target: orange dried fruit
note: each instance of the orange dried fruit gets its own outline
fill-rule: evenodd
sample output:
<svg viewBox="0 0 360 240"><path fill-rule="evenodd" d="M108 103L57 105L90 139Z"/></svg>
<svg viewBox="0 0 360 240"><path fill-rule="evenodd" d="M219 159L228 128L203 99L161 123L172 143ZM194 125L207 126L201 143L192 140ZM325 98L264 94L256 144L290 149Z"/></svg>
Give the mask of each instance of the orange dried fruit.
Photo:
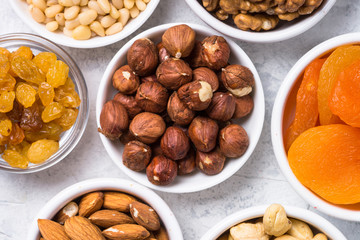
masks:
<svg viewBox="0 0 360 240"><path fill-rule="evenodd" d="M37 84L39 84L44 81L45 81L45 77L44 76L37 67L32 61L24 57L20 56L17 56L12 59L11 64L11 68L15 74L25 81Z"/></svg>
<svg viewBox="0 0 360 240"><path fill-rule="evenodd" d="M9 71L10 67L10 61L9 61L7 56L3 54L0 53L0 73L7 73Z"/></svg>
<svg viewBox="0 0 360 240"><path fill-rule="evenodd" d="M31 60L35 63L35 64L41 71L44 75L46 75L50 67L51 67L56 64L55 63L57 59L56 55L54 53L48 52L42 52L38 54Z"/></svg>
<svg viewBox="0 0 360 240"><path fill-rule="evenodd" d="M46 106L42 113L42 118L43 122L47 123L51 121L61 117L65 109L65 107L59 103L55 102L53 102Z"/></svg>
<svg viewBox="0 0 360 240"><path fill-rule="evenodd" d="M339 75L334 85L330 95L329 102L329 106L332 113L340 117L345 123L354 127L360 127L360 65L360 61L358 61L348 67L343 71Z"/></svg>
<svg viewBox="0 0 360 240"><path fill-rule="evenodd" d="M10 53L6 48L0 47L0 54L5 55L9 58L10 54Z"/></svg>
<svg viewBox="0 0 360 240"><path fill-rule="evenodd" d="M10 53L9 57L11 61L12 61L14 57L19 56L21 56L27 59L31 60L33 58L33 54L30 48L26 46L20 46L17 50L11 53Z"/></svg>
<svg viewBox="0 0 360 240"><path fill-rule="evenodd" d="M55 88L56 88L65 84L67 80L69 71L69 68L66 63L63 62L59 60L57 60L54 65L49 68L48 71L46 75L46 81Z"/></svg>
<svg viewBox="0 0 360 240"><path fill-rule="evenodd" d="M360 202L360 129L346 125L338 124L319 126L310 129L301 134L294 142L291 146L288 155L288 160L291 168L295 175L301 183L320 196L331 203L340 204L352 204Z"/></svg>
<svg viewBox="0 0 360 240"><path fill-rule="evenodd" d="M16 89L15 93L16 95L16 100L26 108L31 107L34 103L36 99L36 91L31 85L24 83L18 83Z"/></svg>
<svg viewBox="0 0 360 240"><path fill-rule="evenodd" d="M14 90L14 88L16 84L16 79L9 74L7 73L1 73L0 71L0 91L10 91Z"/></svg>
<svg viewBox="0 0 360 240"><path fill-rule="evenodd" d="M3 155L2 156L2 157L10 166L18 168L25 169L28 167L29 162L27 158L28 157L23 156L21 153L14 150L5 150Z"/></svg>
<svg viewBox="0 0 360 240"><path fill-rule="evenodd" d="M39 164L45 161L58 151L59 147L59 143L57 141L45 139L42 139L32 143L27 152L27 157L31 163Z"/></svg>
<svg viewBox="0 0 360 240"><path fill-rule="evenodd" d="M298 136L305 131L310 128L315 127L318 119L318 102L317 97L318 83L320 71L326 59L316 59L308 65L305 69L303 78L301 84L297 93L296 102L296 106L295 117L293 121L289 127L286 131L284 137L284 143L287 152L291 145Z"/></svg>
<svg viewBox="0 0 360 240"><path fill-rule="evenodd" d="M14 102L15 96L15 92L13 91L4 91L0 92L0 112L4 113L9 112L13 109Z"/></svg>
<svg viewBox="0 0 360 240"><path fill-rule="evenodd" d="M41 101L44 106L48 106L53 101L55 94L54 88L48 83L46 82L40 83L38 91L39 97Z"/></svg>

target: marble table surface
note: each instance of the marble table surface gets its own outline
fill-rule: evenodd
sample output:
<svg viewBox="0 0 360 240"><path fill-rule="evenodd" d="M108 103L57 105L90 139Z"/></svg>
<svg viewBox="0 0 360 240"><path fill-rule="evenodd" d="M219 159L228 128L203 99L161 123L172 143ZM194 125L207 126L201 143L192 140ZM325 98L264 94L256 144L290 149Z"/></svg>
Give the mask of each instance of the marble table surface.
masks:
<svg viewBox="0 0 360 240"><path fill-rule="evenodd" d="M252 206L276 202L309 209L315 212L292 188L281 173L273 153L270 135L270 123L272 107L276 94L282 81L289 70L300 57L314 46L325 40L343 33L360 31L360 5L358 0L339 0L325 18L318 24L310 30L295 38L277 43L257 44L236 41L245 51L253 61L261 77L265 93L266 105L266 116L262 135L255 151L248 161L236 174L221 184L204 191L186 194L173 194L157 192L168 204L176 216L183 231L184 239L189 240L197 240L210 228L220 220L238 210ZM90 116L87 128L81 141L72 153L60 163L48 169L38 173L23 175L0 172L0 240L25 239L30 222L45 203L57 193L66 187L80 181L92 178L104 177L129 178L114 165L104 148L96 131L95 110L95 105L97 90L101 77L108 63L116 52L126 43L126 39L106 47L86 50L65 48L73 57L80 67L87 81L90 99ZM143 26L130 37L147 29L164 23L177 22L189 22L207 25L194 14L183 0L162 0L155 12ZM32 32L17 16L11 8L9 2L15 0L0 0L0 34L16 32ZM360 239L360 223L349 222L333 218L318 212L339 228L349 240Z"/></svg>

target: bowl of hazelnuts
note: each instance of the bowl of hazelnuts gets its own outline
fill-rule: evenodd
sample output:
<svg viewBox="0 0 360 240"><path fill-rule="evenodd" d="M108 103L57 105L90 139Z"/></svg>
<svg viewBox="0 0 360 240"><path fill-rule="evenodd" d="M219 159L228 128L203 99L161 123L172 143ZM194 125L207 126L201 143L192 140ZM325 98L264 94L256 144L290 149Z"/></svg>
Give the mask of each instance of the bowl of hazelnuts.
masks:
<svg viewBox="0 0 360 240"><path fill-rule="evenodd" d="M227 179L242 167L254 150L261 134L265 110L263 90L259 76L253 64L247 55L236 43L221 36L217 32L195 24L165 24L148 30L138 35L123 46L110 62L104 74L99 87L96 106L96 114L99 134L106 150L116 165L131 178L144 185L157 190L178 193L199 191L213 186Z"/></svg>

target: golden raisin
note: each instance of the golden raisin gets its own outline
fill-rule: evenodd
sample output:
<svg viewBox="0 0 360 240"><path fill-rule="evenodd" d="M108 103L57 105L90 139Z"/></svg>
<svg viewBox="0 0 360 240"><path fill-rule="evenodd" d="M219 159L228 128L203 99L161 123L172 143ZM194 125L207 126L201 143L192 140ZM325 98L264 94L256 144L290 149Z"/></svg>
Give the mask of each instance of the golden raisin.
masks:
<svg viewBox="0 0 360 240"><path fill-rule="evenodd" d="M54 121L59 124L63 129L64 131L69 129L73 126L76 121L78 114L79 110L78 109L66 108L64 111L63 115L59 118Z"/></svg>
<svg viewBox="0 0 360 240"><path fill-rule="evenodd" d="M9 137L5 136L4 137L1 133L0 135L0 145L5 145L9 143Z"/></svg>
<svg viewBox="0 0 360 240"><path fill-rule="evenodd" d="M28 166L29 161L28 161L27 157L24 156L20 153L16 151L12 150L5 150L3 155L2 156L2 157L10 166L18 168L26 169Z"/></svg>
<svg viewBox="0 0 360 240"><path fill-rule="evenodd" d="M12 130L12 123L10 119L3 113L0 113L0 134L4 136L9 136Z"/></svg>
<svg viewBox="0 0 360 240"><path fill-rule="evenodd" d="M62 104L63 106L73 108L80 106L81 102L80 98L76 91L73 89L68 87L62 86L60 87L55 89L55 95L54 100Z"/></svg>
<svg viewBox="0 0 360 240"><path fill-rule="evenodd" d="M28 131L35 132L40 130L43 126L43 122L41 116L41 112L39 104L36 103L31 106L31 107L22 109L22 112L20 120L20 125L23 130Z"/></svg>
<svg viewBox="0 0 360 240"><path fill-rule="evenodd" d="M73 81L70 77L68 77L64 85L64 86L75 90L75 85Z"/></svg>
<svg viewBox="0 0 360 240"><path fill-rule="evenodd" d="M13 91L4 91L0 92L0 112L4 112L2 113L8 112L12 110L15 97L15 92Z"/></svg>
<svg viewBox="0 0 360 240"><path fill-rule="evenodd" d="M0 154L4 153L4 152L6 148L4 145L0 145Z"/></svg>
<svg viewBox="0 0 360 240"><path fill-rule="evenodd" d="M14 90L14 89L16 82L15 78L10 75L11 74L5 73L0 73L0 91L10 91Z"/></svg>
<svg viewBox="0 0 360 240"><path fill-rule="evenodd" d="M55 63L57 59L56 55L54 53L48 52L42 52L38 54L32 60L41 71L44 75L46 75L50 67L52 67Z"/></svg>
<svg viewBox="0 0 360 240"><path fill-rule="evenodd" d="M0 54L6 55L9 59L10 53L6 48L0 47Z"/></svg>
<svg viewBox="0 0 360 240"><path fill-rule="evenodd" d="M39 96L39 97L41 101L44 106L48 106L53 101L55 94L54 88L48 83L46 82L44 82L40 84L38 92Z"/></svg>
<svg viewBox="0 0 360 240"><path fill-rule="evenodd" d="M20 46L18 49L10 54L9 57L11 61L17 56L21 56L27 59L31 60L33 58L33 54L30 48L26 46Z"/></svg>
<svg viewBox="0 0 360 240"><path fill-rule="evenodd" d="M28 149L27 156L30 162L37 164L45 161L58 151L59 147L59 143L57 141L51 140L43 139L35 142L31 144L30 148Z"/></svg>
<svg viewBox="0 0 360 240"><path fill-rule="evenodd" d="M63 128L58 124L53 122L51 122L43 124L43 127L37 132L35 132L25 131L25 137L27 141L32 142L34 142L43 139L58 140L56 141L60 140L60 135L63 131Z"/></svg>
<svg viewBox="0 0 360 240"><path fill-rule="evenodd" d="M43 122L47 123L53 120L58 118L62 115L65 108L64 107L64 106L57 102L52 102L52 103L45 107L44 111L42 113L42 118Z"/></svg>
<svg viewBox="0 0 360 240"><path fill-rule="evenodd" d="M57 60L53 66L49 68L49 69L46 75L46 81L55 88L60 87L58 86L64 85L68 77L69 69L69 67L63 62L59 60Z"/></svg>
<svg viewBox="0 0 360 240"><path fill-rule="evenodd" d="M10 61L9 61L7 56L3 54L0 54L0 73L7 73L9 71L10 67Z"/></svg>
<svg viewBox="0 0 360 240"><path fill-rule="evenodd" d="M12 125L12 129L11 133L9 137L9 143L13 145L15 145L19 144L23 141L25 137L23 129L21 128L20 127L18 123L13 123Z"/></svg>
<svg viewBox="0 0 360 240"><path fill-rule="evenodd" d="M22 79L26 81L31 82L36 84L40 84L41 82L45 81L45 77L44 76L32 61L28 59L21 56L15 56L11 62L11 68L16 75Z"/></svg>
<svg viewBox="0 0 360 240"><path fill-rule="evenodd" d="M16 100L26 108L31 107L35 101L36 99L36 91L33 87L28 84L24 83L19 83L16 88Z"/></svg>

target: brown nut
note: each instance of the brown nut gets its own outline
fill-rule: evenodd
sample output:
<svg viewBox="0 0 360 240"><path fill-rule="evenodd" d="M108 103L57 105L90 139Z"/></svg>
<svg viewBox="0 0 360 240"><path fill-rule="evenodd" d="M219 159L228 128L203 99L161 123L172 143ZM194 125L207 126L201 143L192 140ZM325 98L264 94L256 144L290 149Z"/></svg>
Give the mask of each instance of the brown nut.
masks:
<svg viewBox="0 0 360 240"><path fill-rule="evenodd" d="M164 62L166 60L171 57L171 56L164 46L162 42L161 42L157 44L157 47L159 58L160 63Z"/></svg>
<svg viewBox="0 0 360 240"><path fill-rule="evenodd" d="M178 175L184 175L192 173L195 169L196 166L195 161L195 153L193 149L191 148L188 153L186 157L182 159L177 161L178 167Z"/></svg>
<svg viewBox="0 0 360 240"><path fill-rule="evenodd" d="M162 155L157 155L159 156L154 157L151 162L148 166L146 170L147 176L149 181L154 184L157 185L167 185L174 181L174 180L177 175L177 166L176 162Z"/></svg>
<svg viewBox="0 0 360 240"><path fill-rule="evenodd" d="M131 119L133 118L142 111L141 107L138 104L134 96L126 95L121 93L118 93L114 96L113 100L120 102L124 107L127 111L128 115Z"/></svg>
<svg viewBox="0 0 360 240"><path fill-rule="evenodd" d="M214 71L206 67L199 67L193 71L193 81L203 81L207 82L211 85L213 92L217 91L219 87L219 81L217 76Z"/></svg>
<svg viewBox="0 0 360 240"><path fill-rule="evenodd" d="M170 28L165 31L162 37L162 41L163 45L170 54L172 56L178 58L186 57L190 55L190 54L193 49L195 42L195 38L196 34L194 30L190 27L188 25L182 24L181 25L177 25Z"/></svg>
<svg viewBox="0 0 360 240"><path fill-rule="evenodd" d="M216 9L217 9L219 2L219 0L202 0L202 3L204 7L205 7L207 11L211 11L210 12L215 10Z"/></svg>
<svg viewBox="0 0 360 240"><path fill-rule="evenodd" d="M205 38L202 42L202 48L203 60L208 68L215 70L219 70L227 65L230 55L230 50L229 46L224 38L220 36L212 36Z"/></svg>
<svg viewBox="0 0 360 240"><path fill-rule="evenodd" d="M150 82L157 82L157 79L155 74L152 75L144 77L141 77L141 83Z"/></svg>
<svg viewBox="0 0 360 240"><path fill-rule="evenodd" d="M90 216L93 213L99 210L103 206L104 198L104 194L101 192L90 192L92 193L85 194L81 199L78 206L79 207L79 211L78 212L79 216L86 217Z"/></svg>
<svg viewBox="0 0 360 240"><path fill-rule="evenodd" d="M144 39L139 39L134 42L130 48L127 54L127 60L130 67L135 73L141 76L146 76L150 75L155 72L156 68L158 64L158 56L155 44L151 40L147 38L142 38Z"/></svg>
<svg viewBox="0 0 360 240"><path fill-rule="evenodd" d="M131 69L128 64L121 67L113 74L112 81L114 87L122 93L127 94L131 94L135 93L140 83L139 79Z"/></svg>
<svg viewBox="0 0 360 240"><path fill-rule="evenodd" d="M123 105L117 101L113 100L109 100L103 107L100 116L100 126L102 127L97 130L107 137L112 140L114 140L118 138L122 135L123 131L127 129L129 124L129 120L127 112Z"/></svg>
<svg viewBox="0 0 360 240"><path fill-rule="evenodd" d="M140 107L145 111L147 112L160 113L166 110L167 101L169 96L166 88L165 88L160 84L156 82L145 82L147 83L142 83L139 87L136 94L135 99Z"/></svg>
<svg viewBox="0 0 360 240"><path fill-rule="evenodd" d="M209 118L200 116L199 116L194 119L190 125L188 130L189 136L192 142L195 146L198 151L206 152L210 152L211 150L215 148L219 128L217 122Z"/></svg>
<svg viewBox="0 0 360 240"><path fill-rule="evenodd" d="M254 77L251 71L247 67L235 64L234 65L230 65L223 69L222 70L221 77L221 81L226 88L227 89L234 95L237 97L241 97L247 95L252 92L255 82Z"/></svg>
<svg viewBox="0 0 360 240"><path fill-rule="evenodd" d="M231 119L234 114L236 105L235 102L235 98L232 94L228 93L216 92L214 95L210 104L206 111L207 115L212 119L225 122Z"/></svg>
<svg viewBox="0 0 360 240"><path fill-rule="evenodd" d="M206 66L206 65L203 58L203 53L202 49L203 49L201 42L201 41L196 40L195 43L193 50L189 56L185 58L185 61L193 68L202 67Z"/></svg>
<svg viewBox="0 0 360 240"><path fill-rule="evenodd" d="M245 96L237 98L235 96L235 101L236 107L235 105L235 110L234 114L232 118L234 119L238 119L246 116L251 112L254 106L254 102L252 97L250 94Z"/></svg>
<svg viewBox="0 0 360 240"><path fill-rule="evenodd" d="M145 169L150 161L151 157L151 148L147 145L141 142L137 141L131 141L125 145L122 157L123 163L125 166L134 171L141 171Z"/></svg>
<svg viewBox="0 0 360 240"><path fill-rule="evenodd" d="M192 70L185 61L175 58L168 58L168 59L161 63L158 67L156 71L156 74L158 82L168 89L175 90L176 90L183 85L191 81L192 77Z"/></svg>
<svg viewBox="0 0 360 240"><path fill-rule="evenodd" d="M173 92L173 93L170 97L167 106L167 112L172 121L176 124L183 125L189 125L195 116L195 112L194 111L189 109L179 98L177 92Z"/></svg>
<svg viewBox="0 0 360 240"><path fill-rule="evenodd" d="M152 151L152 157L158 156L159 155L163 155L163 153L160 145L160 141L157 142L151 145Z"/></svg>
<svg viewBox="0 0 360 240"><path fill-rule="evenodd" d="M163 153L165 156L173 160L178 160L184 158L187 154L190 148L190 144L188 136L183 132L183 130L177 127L172 126L167 128L163 136L162 136L160 145Z"/></svg>
<svg viewBox="0 0 360 240"><path fill-rule="evenodd" d="M128 129L127 131L123 132L123 133L120 137L120 142L124 145L125 145L129 142L135 140L136 140L135 135L134 137Z"/></svg>
<svg viewBox="0 0 360 240"><path fill-rule="evenodd" d="M151 231L155 231L160 229L160 220L158 215L155 211L154 209L147 205L139 202L135 201L130 204L130 212L132 217L135 221L138 224L144 227L148 230Z"/></svg>
<svg viewBox="0 0 360 240"><path fill-rule="evenodd" d="M243 155L247 149L249 145L249 139L247 134L245 130L240 126L236 124L231 124L221 129L221 130L219 134L219 145L221 150L227 158L228 157L235 158L239 157Z"/></svg>
<svg viewBox="0 0 360 240"><path fill-rule="evenodd" d="M54 220L59 223L62 224L64 224L67 219L74 216L78 214L79 208L77 204L78 203L73 202L69 202L69 203L64 206L66 207L64 207L55 215Z"/></svg>
<svg viewBox="0 0 360 240"><path fill-rule="evenodd" d="M166 125L163 119L158 115L153 113L148 112L145 112L138 114L132 121L129 128L130 132L138 139L142 142L148 144L154 143L164 132L166 127Z"/></svg>
<svg viewBox="0 0 360 240"><path fill-rule="evenodd" d="M205 153L198 150L196 153L196 166L203 172L208 175L214 175L219 173L222 171L226 158L220 150L221 149L217 148L213 150L213 151Z"/></svg>
<svg viewBox="0 0 360 240"><path fill-rule="evenodd" d="M180 99L186 106L192 110L196 111L200 111L204 110L208 107L211 102L212 96L213 96L213 92L210 84L204 81L194 81L196 82L191 82L184 85L178 89L178 95Z"/></svg>

